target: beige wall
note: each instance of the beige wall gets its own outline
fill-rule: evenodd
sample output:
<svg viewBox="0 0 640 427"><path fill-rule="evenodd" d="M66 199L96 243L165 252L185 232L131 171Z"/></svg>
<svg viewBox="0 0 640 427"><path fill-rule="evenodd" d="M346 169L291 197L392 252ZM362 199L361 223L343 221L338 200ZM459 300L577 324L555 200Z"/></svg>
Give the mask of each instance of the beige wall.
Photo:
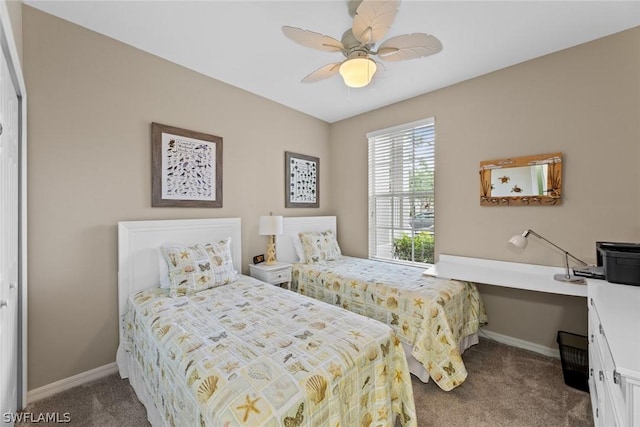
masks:
<svg viewBox="0 0 640 427"><path fill-rule="evenodd" d="M434 116L436 124L436 252L440 253L548 265L562 265L563 257L539 240L532 240L524 253L509 246L508 238L529 227L588 262L595 262L594 242L598 240L623 241L640 241L640 167L640 27L489 74L331 125L331 203L339 219L339 239L345 254L367 257L367 132ZM554 348L558 328L585 334L587 321L585 299L483 286L481 291L488 310L489 330ZM560 207L481 207L479 203L479 162L486 159L557 152L564 152L564 183L565 197Z"/></svg>
<svg viewBox="0 0 640 427"><path fill-rule="evenodd" d="M284 150L320 157L323 195L328 193L328 124L265 99L206 77L26 6L23 11L25 77L29 96L28 114L29 246L29 390L115 361L117 342L117 222L123 220L223 217L241 216L243 224L243 259L246 263L255 254L264 253L267 240L257 232L258 216L270 213L292 215L320 215L329 213L329 197L321 197L321 209L284 209ZM151 208L150 122L158 122L224 137L224 170L223 209L170 208Z"/></svg>

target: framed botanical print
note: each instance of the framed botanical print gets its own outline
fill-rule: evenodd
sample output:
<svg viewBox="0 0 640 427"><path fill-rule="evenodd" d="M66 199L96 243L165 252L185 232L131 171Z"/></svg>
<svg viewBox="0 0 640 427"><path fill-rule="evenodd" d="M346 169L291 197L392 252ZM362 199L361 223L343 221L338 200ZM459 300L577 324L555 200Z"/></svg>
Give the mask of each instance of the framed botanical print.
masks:
<svg viewBox="0 0 640 427"><path fill-rule="evenodd" d="M285 208L307 207L318 208L319 204L320 191L319 186L320 178L319 173L320 171L319 158L290 152L285 152Z"/></svg>
<svg viewBox="0 0 640 427"><path fill-rule="evenodd" d="M152 207L206 207L215 208L222 207L222 148L223 139L220 137L156 123L152 123Z"/></svg>

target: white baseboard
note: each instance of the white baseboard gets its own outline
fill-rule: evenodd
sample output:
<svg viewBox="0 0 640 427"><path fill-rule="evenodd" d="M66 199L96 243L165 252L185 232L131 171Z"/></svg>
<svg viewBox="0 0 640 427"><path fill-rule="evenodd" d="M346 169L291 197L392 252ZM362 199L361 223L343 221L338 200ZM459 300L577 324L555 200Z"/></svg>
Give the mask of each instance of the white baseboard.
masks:
<svg viewBox="0 0 640 427"><path fill-rule="evenodd" d="M65 379L60 380L50 384L28 391L27 396L27 403L31 403L48 397L58 393L83 384L112 374L118 372L118 368L115 362L84 372Z"/></svg>
<svg viewBox="0 0 640 427"><path fill-rule="evenodd" d="M479 335L504 344L524 349L559 359L560 356L559 349L551 348L527 341L501 334L481 328L479 332Z"/></svg>

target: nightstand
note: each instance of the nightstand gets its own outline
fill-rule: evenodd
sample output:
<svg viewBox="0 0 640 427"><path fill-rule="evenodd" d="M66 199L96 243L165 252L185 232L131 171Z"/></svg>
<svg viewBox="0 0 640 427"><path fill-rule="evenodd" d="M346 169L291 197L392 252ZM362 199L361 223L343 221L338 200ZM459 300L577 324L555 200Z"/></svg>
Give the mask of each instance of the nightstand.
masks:
<svg viewBox="0 0 640 427"><path fill-rule="evenodd" d="M292 265L284 262L279 262L273 265L266 265L265 263L257 264L249 264L251 278L253 277L273 285L279 285L283 283L287 283L287 289L290 290Z"/></svg>

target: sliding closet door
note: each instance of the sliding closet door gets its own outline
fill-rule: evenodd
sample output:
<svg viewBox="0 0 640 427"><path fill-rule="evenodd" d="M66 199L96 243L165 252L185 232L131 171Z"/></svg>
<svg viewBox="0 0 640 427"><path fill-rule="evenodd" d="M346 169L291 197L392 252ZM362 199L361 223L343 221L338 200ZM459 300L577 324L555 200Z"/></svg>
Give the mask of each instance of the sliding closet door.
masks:
<svg viewBox="0 0 640 427"><path fill-rule="evenodd" d="M19 221L19 160L18 99L4 55L0 55L3 61L0 67L0 413L2 417L1 425L6 425L4 414L16 412L17 407L18 359L18 261L19 245L18 241Z"/></svg>

